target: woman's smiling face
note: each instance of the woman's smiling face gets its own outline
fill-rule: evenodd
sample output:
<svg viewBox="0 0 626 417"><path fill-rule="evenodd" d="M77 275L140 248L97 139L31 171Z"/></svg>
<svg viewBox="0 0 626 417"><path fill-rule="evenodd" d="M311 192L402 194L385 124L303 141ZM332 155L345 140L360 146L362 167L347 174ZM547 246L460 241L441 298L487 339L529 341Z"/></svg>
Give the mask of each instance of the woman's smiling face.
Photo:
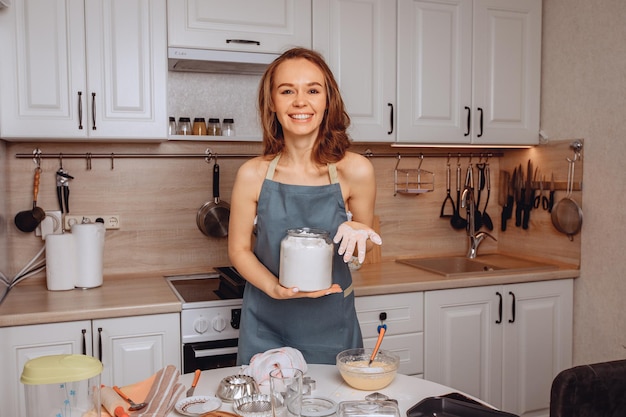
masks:
<svg viewBox="0 0 626 417"><path fill-rule="evenodd" d="M311 136L313 140L317 137L327 106L327 92L323 73L315 64L303 58L297 58L285 61L277 67L274 76L274 84L272 88L272 96L273 108L281 125L285 136Z"/></svg>

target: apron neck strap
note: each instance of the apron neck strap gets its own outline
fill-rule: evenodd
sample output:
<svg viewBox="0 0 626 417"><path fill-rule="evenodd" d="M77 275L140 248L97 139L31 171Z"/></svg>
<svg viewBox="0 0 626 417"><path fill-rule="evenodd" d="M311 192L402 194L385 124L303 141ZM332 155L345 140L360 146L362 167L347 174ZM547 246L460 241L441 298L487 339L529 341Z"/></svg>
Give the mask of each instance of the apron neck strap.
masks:
<svg viewBox="0 0 626 417"><path fill-rule="evenodd" d="M270 163L265 178L269 180L273 180L274 173L277 165L282 154L278 153L273 159ZM339 183L338 178L336 166L334 163L327 164L329 172L329 176L331 184Z"/></svg>

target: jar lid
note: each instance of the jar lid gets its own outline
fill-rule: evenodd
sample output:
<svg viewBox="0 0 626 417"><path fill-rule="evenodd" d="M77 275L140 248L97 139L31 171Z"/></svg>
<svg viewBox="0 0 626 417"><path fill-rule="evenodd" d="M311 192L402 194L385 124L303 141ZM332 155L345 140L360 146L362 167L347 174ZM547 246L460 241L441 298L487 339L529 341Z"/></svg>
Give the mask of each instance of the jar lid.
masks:
<svg viewBox="0 0 626 417"><path fill-rule="evenodd" d="M201 117L196 117L194 120L194 122L205 122L205 118Z"/></svg>
<svg viewBox="0 0 626 417"><path fill-rule="evenodd" d="M190 118L188 117L180 117L179 120L179 122L190 122Z"/></svg>
<svg viewBox="0 0 626 417"><path fill-rule="evenodd" d="M219 118L209 118L209 123L218 123L220 122Z"/></svg>
<svg viewBox="0 0 626 417"><path fill-rule="evenodd" d="M28 361L24 366L20 381L24 384L31 385L37 385L79 381L91 378L98 375L102 372L103 366L99 360L91 356L74 354L65 354L63 355L52 355L35 358Z"/></svg>
<svg viewBox="0 0 626 417"><path fill-rule="evenodd" d="M234 123L234 119L231 118L227 118L222 121L225 123Z"/></svg>

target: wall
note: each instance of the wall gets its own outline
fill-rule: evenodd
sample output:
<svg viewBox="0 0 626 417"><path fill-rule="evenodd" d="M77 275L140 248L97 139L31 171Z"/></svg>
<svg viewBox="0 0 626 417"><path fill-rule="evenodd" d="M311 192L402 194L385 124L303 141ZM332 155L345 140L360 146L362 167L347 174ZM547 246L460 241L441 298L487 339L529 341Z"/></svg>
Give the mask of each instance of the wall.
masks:
<svg viewBox="0 0 626 417"><path fill-rule="evenodd" d="M622 171L626 152L626 126L623 115L626 104L626 29L624 22L626 3L622 0L605 0L601 2L591 2L584 0L543 0L542 108L541 115L542 128L553 138L585 137L584 212L581 269L581 278L575 281L575 293L574 362L579 364L626 358L626 316L624 312L624 297L626 293L626 263L623 252L626 229L626 177Z"/></svg>
<svg viewBox="0 0 626 417"><path fill-rule="evenodd" d="M8 176L8 172L6 160L6 144L4 141L0 141L0 196L3 196L0 199L0 272L8 271L9 266L8 257L8 235L7 231L8 207L7 188Z"/></svg>

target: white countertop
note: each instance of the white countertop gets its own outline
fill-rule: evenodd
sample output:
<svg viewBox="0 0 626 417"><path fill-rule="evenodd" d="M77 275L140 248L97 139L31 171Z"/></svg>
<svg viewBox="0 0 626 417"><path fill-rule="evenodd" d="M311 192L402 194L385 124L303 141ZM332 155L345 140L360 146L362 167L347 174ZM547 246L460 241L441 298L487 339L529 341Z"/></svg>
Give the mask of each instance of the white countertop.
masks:
<svg viewBox="0 0 626 417"><path fill-rule="evenodd" d="M398 374L390 385L377 391L393 399L397 400L401 416L405 416L407 410L423 399L428 397L447 394L458 391L440 384L425 380L416 377ZM335 365L329 365L310 364L304 377L311 377L316 383L311 396L328 398L338 403L342 401L350 401L365 400L365 396L374 391L363 391L352 388L344 382ZM194 395L215 395L221 380L228 376L241 373L241 367L230 367L203 371L195 390ZM193 373L181 375L180 381L187 388L191 385L194 375ZM232 403L223 402L220 410L234 412ZM262 394L269 394L269 386L265 384L260 386ZM172 411L169 416L174 417L183 416L176 411Z"/></svg>

